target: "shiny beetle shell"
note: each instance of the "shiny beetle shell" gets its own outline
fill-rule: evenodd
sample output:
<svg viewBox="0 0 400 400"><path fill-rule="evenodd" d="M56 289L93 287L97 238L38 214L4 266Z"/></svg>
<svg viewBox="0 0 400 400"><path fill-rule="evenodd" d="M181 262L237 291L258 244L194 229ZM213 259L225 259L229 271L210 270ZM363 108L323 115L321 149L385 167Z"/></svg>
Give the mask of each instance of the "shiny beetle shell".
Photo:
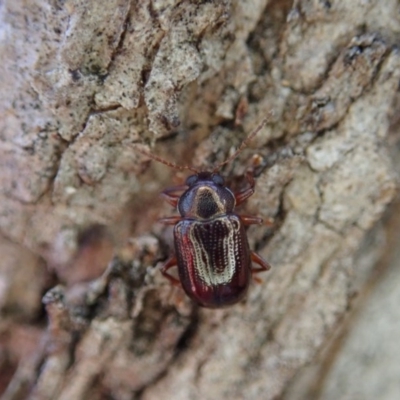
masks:
<svg viewBox="0 0 400 400"><path fill-rule="evenodd" d="M251 280L252 273L267 270L271 267L257 255L250 250L244 226L261 222L260 218L239 216L234 211L236 204L242 202L254 193L254 179L249 177L250 187L235 195L230 189L225 186L223 178L218 174L206 172L201 172L189 177L185 183L190 187L180 196L174 194L175 188L167 189L163 194L171 204L176 205L181 217L163 218L162 222L175 225L174 232L175 256L168 260L162 269L163 274L175 284L181 284L187 295L194 301L203 307L214 308L224 307L237 303L245 297ZM178 268L179 281L167 271L176 264ZM259 264L260 268L252 269L252 261Z"/></svg>
<svg viewBox="0 0 400 400"><path fill-rule="evenodd" d="M244 227L239 217L233 214L225 215L208 221L182 220L174 228L175 249L176 253L179 277L183 288L189 297L200 305L207 307L221 307L233 304L241 300L245 295L249 285L251 273L250 267L251 263L249 247Z"/></svg>

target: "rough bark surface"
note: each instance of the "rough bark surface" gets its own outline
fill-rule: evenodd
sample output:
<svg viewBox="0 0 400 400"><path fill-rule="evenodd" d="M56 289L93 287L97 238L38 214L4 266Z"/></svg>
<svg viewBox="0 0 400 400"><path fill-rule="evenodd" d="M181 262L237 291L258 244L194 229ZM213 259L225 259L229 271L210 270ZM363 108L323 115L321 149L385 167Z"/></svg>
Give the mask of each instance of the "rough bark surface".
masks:
<svg viewBox="0 0 400 400"><path fill-rule="evenodd" d="M35 1L5 0L0 5L0 114L0 312L0 391L5 399L206 399L295 399L296 388L309 395L316 378L301 379L301 372L334 337L358 292L362 291L384 251L386 229L381 220L397 192L400 55L395 45L400 40L400 12L397 0L373 1L192 1L184 0ZM160 276L158 268L171 250L171 231L156 224L156 219L172 212L156 196L164 187L182 181L184 175L160 165L150 165L148 157L134 150L138 146L180 164L207 168L225 159L267 114L270 120L248 148L222 171L234 189L240 187L245 170L251 167L257 179L256 194L246 203L245 212L274 220L273 227L251 227L248 232L251 245L274 266L260 285L253 285L246 300L232 308L214 311L198 308ZM313 393L316 398L339 398L329 383Z"/></svg>

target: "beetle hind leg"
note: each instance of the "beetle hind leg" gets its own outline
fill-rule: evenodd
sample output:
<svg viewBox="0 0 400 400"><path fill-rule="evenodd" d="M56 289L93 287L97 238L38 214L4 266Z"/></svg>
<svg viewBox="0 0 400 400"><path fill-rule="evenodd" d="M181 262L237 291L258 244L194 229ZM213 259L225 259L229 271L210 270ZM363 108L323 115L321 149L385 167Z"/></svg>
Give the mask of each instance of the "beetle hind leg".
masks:
<svg viewBox="0 0 400 400"><path fill-rule="evenodd" d="M259 268L256 268L252 267L252 272L253 274L265 271L268 271L271 267L271 265L260 256L256 253L252 251L251 254L251 261L259 265Z"/></svg>
<svg viewBox="0 0 400 400"><path fill-rule="evenodd" d="M174 286L180 286L180 281L172 275L168 273L168 270L173 267L176 266L177 266L177 260L176 256L173 256L169 258L162 267L161 270L161 272L165 278L166 277Z"/></svg>
<svg viewBox="0 0 400 400"><path fill-rule="evenodd" d="M251 254L251 261L259 265L260 267L255 269L252 265L251 271L253 280L258 284L264 283L263 282L263 280L257 276L254 275L256 274L265 271L269 270L271 267L263 258L256 253L252 251Z"/></svg>

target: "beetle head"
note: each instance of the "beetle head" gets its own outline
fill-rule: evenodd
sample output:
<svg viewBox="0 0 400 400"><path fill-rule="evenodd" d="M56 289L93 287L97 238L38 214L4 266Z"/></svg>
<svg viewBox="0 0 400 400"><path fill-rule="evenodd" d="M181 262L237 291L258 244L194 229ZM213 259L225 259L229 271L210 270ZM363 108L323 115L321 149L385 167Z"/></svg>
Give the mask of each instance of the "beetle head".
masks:
<svg viewBox="0 0 400 400"><path fill-rule="evenodd" d="M226 187L222 176L216 173L204 172L200 172L187 178L186 183L189 187L181 196L178 203L178 209L182 217L200 219L209 219L216 216L232 212L235 206L235 198L231 190Z"/></svg>

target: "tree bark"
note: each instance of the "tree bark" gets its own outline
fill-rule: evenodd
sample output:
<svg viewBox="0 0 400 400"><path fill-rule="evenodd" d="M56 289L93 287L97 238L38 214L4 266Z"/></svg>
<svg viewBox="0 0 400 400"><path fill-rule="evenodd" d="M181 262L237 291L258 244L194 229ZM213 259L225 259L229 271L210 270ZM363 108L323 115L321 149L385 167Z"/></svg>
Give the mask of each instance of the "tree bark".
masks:
<svg viewBox="0 0 400 400"><path fill-rule="evenodd" d="M395 0L375 1L208 1L200 2L156 0L66 1L5 1L1 5L1 64L0 219L2 260L0 267L0 388L4 399L222 399L275 399L290 395L295 379L333 339L358 292L363 291L386 247L383 216L396 195L400 58L398 50L399 5ZM140 148L178 164L209 170L228 157L254 127L268 115L268 123L245 150L221 171L232 188L241 188L245 171L251 168L256 177L256 192L246 204L244 213L275 221L272 226L251 227L248 231L249 243L274 266L261 283L252 285L246 300L233 307L220 310L200 309L162 277L158 268L171 252L171 230L156 224L158 218L173 212L156 197L164 187L182 182L186 174L149 161Z"/></svg>

